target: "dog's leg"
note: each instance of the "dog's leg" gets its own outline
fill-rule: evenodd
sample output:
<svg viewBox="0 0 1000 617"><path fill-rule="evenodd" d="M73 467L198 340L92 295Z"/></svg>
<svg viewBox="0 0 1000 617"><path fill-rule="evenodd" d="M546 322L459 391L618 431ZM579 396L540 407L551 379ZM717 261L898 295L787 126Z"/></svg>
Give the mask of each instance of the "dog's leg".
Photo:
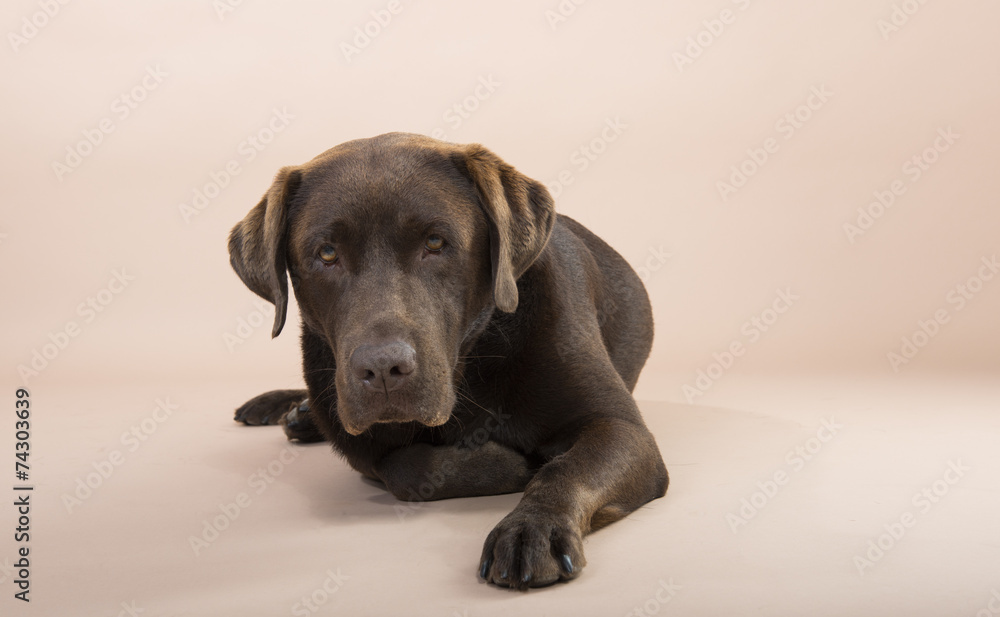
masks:
<svg viewBox="0 0 1000 617"><path fill-rule="evenodd" d="M288 439L308 443L327 440L317 428L310 414L307 390L273 390L249 400L236 410L234 419L248 425L274 425L281 424Z"/></svg>
<svg viewBox="0 0 1000 617"><path fill-rule="evenodd" d="M326 441L326 437L322 434L314 422L310 408L310 401L307 399L293 406L288 413L281 417L280 423L283 427L285 434L290 441L297 441L301 443L310 443Z"/></svg>
<svg viewBox="0 0 1000 617"><path fill-rule="evenodd" d="M273 390L257 396L247 401L236 410L234 420L249 425L277 425L282 416L290 411L293 406L297 406L307 398L308 394L305 389L297 390Z"/></svg>
<svg viewBox="0 0 1000 617"><path fill-rule="evenodd" d="M374 472L397 499L409 501L427 501L452 498L502 494L523 491L535 471L525 456L503 445L490 441L475 447L454 445L436 446L420 443L394 450L375 464Z"/></svg>
<svg viewBox="0 0 1000 617"><path fill-rule="evenodd" d="M620 417L596 419L581 429L570 448L544 465L528 484L520 504L495 527L486 540L480 563L480 576L489 582L504 586L519 588L544 585L577 576L586 562L582 548L582 537L591 531L620 519L649 501L665 494L668 481L667 473L652 435L640 421L624 419Z"/></svg>

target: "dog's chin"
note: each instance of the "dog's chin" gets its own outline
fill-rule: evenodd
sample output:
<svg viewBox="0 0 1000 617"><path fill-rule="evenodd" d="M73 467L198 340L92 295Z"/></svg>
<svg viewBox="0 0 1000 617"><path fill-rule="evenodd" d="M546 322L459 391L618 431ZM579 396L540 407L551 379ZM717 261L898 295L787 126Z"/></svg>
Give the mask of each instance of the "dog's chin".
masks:
<svg viewBox="0 0 1000 617"><path fill-rule="evenodd" d="M356 405L342 400L338 402L338 416L343 427L350 435L357 436L363 433L375 425L382 424L405 424L413 422L429 427L440 426L448 422L451 417L451 411L454 404L454 394L452 394L436 405L414 405L407 403L382 405L377 409L373 409L371 405Z"/></svg>

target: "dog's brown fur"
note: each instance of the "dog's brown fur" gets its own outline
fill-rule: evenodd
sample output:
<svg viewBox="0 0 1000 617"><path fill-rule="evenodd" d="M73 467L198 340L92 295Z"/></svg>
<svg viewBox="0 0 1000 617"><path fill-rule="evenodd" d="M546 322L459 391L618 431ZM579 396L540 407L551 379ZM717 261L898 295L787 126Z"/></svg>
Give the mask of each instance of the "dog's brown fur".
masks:
<svg viewBox="0 0 1000 617"><path fill-rule="evenodd" d="M229 244L232 265L247 287L276 306L273 336L281 331L287 311L287 271L301 310L303 363L308 390L273 391L250 400L237 411L237 419L250 424L283 424L290 439L331 441L352 467L404 500L426 500L525 491L519 505L488 535L480 563L480 576L492 583L519 589L577 577L585 563L582 536L665 494L669 478L655 442L642 420L631 393L650 350L653 330L650 304L639 277L615 251L574 220L556 214L548 191L478 144L461 146L410 134L393 133L339 145L302 166L282 168L263 200L233 229ZM334 248L336 262L322 261L317 252ZM444 238L444 248L432 251L429 237Z"/></svg>

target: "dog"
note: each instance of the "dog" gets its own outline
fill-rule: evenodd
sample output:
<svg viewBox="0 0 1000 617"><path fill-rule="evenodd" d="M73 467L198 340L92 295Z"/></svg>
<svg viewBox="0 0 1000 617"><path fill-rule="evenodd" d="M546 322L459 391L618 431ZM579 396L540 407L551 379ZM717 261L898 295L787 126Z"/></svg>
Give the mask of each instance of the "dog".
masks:
<svg viewBox="0 0 1000 617"><path fill-rule="evenodd" d="M285 323L289 280L300 309L305 390L276 390L251 399L236 411L236 420L250 425L281 424L290 440L327 441L363 476L381 484L398 499L418 501L524 492L517 506L487 535L477 574L488 583L520 590L577 578L585 565L582 537L665 495L669 481L665 464L631 394L652 346L653 322L649 299L639 277L622 257L580 223L557 213L546 186L525 176L480 144L457 145L414 134L391 133L338 145L303 165L281 168L264 197L231 232L228 246L233 269L250 290L276 306L272 336L278 336Z"/></svg>

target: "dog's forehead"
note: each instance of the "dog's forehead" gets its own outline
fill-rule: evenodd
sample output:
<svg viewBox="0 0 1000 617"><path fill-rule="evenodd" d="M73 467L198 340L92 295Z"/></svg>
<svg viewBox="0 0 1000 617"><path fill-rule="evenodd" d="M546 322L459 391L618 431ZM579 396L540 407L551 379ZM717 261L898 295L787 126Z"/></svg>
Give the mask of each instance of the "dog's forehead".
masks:
<svg viewBox="0 0 1000 617"><path fill-rule="evenodd" d="M357 208L368 209L381 205L395 209L435 204L447 210L466 204L476 196L471 182L461 174L452 159L453 154L437 142L396 141L385 143L374 140L359 140L359 142L350 142L323 154L305 167L303 185L309 201L320 201L348 209Z"/></svg>
<svg viewBox="0 0 1000 617"><path fill-rule="evenodd" d="M477 232L482 214L477 205L477 193L471 181L460 172L454 161L456 147L427 138L382 140L377 138L343 144L323 154L304 166L295 217L297 229L311 236L331 227L353 229L352 236L359 238L372 233L394 232L436 220L445 220L457 226L462 235L470 238Z"/></svg>

